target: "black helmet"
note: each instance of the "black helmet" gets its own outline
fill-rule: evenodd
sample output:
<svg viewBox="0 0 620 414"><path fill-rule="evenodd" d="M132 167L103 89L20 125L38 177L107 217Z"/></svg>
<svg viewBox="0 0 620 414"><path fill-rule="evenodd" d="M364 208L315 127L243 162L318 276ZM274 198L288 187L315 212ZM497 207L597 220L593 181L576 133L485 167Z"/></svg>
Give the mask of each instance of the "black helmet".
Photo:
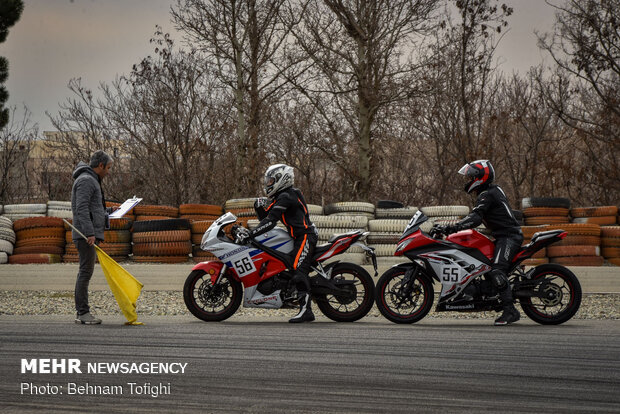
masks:
<svg viewBox="0 0 620 414"><path fill-rule="evenodd" d="M494 169L489 160L478 160L464 165L457 173L464 175L469 179L464 188L467 193L470 193L474 190L480 191L485 189L493 182L495 175Z"/></svg>

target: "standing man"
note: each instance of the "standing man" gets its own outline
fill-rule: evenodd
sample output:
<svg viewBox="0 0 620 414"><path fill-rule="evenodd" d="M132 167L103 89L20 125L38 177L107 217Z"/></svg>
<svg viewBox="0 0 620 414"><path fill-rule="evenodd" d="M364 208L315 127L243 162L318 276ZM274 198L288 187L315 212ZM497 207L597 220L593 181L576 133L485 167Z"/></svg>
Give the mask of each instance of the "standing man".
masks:
<svg viewBox="0 0 620 414"><path fill-rule="evenodd" d="M73 229L72 236L73 241L76 245L79 256L79 269L75 289L75 299L77 315L75 321L76 323L92 325L103 322L91 314L88 299L88 286L93 273L96 257L95 245L104 240L104 231L107 226L108 218L104 196L101 186L101 180L108 175L113 162L112 158L104 151L98 150L91 156L90 165L80 161L73 173L74 183L72 189L71 203L73 216L73 225L86 236L86 240Z"/></svg>

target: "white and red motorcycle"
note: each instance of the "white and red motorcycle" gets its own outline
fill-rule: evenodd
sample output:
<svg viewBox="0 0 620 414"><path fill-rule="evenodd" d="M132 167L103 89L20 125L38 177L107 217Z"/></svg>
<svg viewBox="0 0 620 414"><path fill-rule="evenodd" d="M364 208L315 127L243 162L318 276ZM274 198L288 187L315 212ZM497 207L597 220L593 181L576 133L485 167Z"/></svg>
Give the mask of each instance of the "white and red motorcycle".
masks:
<svg viewBox="0 0 620 414"><path fill-rule="evenodd" d="M406 227L398 243L394 256L404 256L410 260L391 268L383 274L377 283L376 303L383 316L394 323L413 323L422 319L431 309L434 299L433 279L440 282L442 287L436 308L436 312L447 311L469 312L482 311L500 311L502 307L497 289L484 275L490 271L495 247L491 240L474 230L465 230L450 235L444 240L441 234L432 231L430 235L421 230L420 225L428 219L422 212L417 212ZM513 259L509 277L513 295L519 302L525 314L531 319L541 324L560 324L572 318L580 307L582 291L577 277L566 267L556 264L544 264L534 267L526 272L521 263L543 247L563 239L568 234L560 229L535 233L530 243L522 247Z"/></svg>
<svg viewBox="0 0 620 414"><path fill-rule="evenodd" d="M193 315L204 321L223 321L235 313L243 300L243 307L273 309L299 307L295 284L291 282L293 276L291 252L293 248L293 240L285 230L277 227L251 240L246 244L240 244L225 235L223 227L236 222L237 218L231 213L226 213L215 221L206 231L202 239L201 248L214 254L220 260L201 262L194 266L184 285L184 298L186 306ZM325 316L337 322L353 322L365 316L373 306L375 288L372 277L364 268L355 264L337 261L325 264L326 260L344 252L353 245L360 246L372 257L376 273L376 261L373 250L361 242L367 234L357 230L348 233L332 236L328 243L316 246L310 277L312 298ZM231 234L236 238L236 224Z"/></svg>

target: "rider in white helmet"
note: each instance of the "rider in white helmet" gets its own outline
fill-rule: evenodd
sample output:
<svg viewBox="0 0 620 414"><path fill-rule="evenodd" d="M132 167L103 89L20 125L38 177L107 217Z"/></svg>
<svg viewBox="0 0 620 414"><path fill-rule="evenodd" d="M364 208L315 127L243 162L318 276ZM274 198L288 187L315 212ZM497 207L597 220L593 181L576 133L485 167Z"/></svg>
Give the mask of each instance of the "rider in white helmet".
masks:
<svg viewBox="0 0 620 414"><path fill-rule="evenodd" d="M273 229L279 220L287 227L289 234L294 238L293 261L295 272L293 280L296 284L298 292L300 307L299 313L288 321L292 323L313 321L315 319L311 307L309 272L313 253L318 240L316 230L309 217L307 205L301 191L293 187L294 183L294 172L292 167L284 164L271 165L266 171L264 179L264 188L267 198L258 198L255 204L255 208L261 221L255 229L250 232L250 237L254 237Z"/></svg>

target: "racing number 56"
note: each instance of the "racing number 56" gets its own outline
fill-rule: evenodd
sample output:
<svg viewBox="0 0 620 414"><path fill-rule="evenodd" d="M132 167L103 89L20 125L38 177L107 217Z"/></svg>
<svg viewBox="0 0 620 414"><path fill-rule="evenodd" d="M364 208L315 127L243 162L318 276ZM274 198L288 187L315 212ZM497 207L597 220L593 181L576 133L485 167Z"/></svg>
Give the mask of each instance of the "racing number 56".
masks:
<svg viewBox="0 0 620 414"><path fill-rule="evenodd" d="M233 264L239 276L245 274L254 270L254 266L249 257L248 258L247 256L234 262Z"/></svg>

